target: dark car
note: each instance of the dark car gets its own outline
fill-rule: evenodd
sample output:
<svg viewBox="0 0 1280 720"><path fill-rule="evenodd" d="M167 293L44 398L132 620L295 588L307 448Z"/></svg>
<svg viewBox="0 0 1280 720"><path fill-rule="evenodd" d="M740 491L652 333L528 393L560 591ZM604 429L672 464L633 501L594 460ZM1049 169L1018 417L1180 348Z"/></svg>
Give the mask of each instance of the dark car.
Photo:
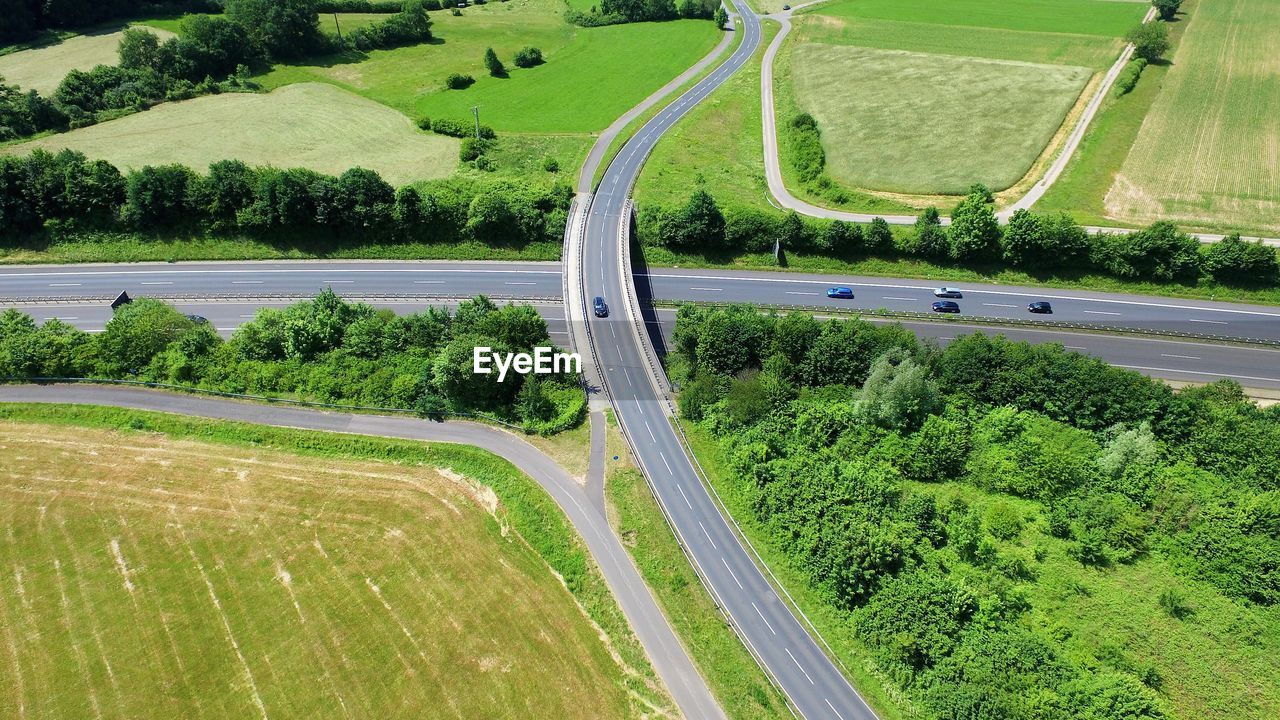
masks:
<svg viewBox="0 0 1280 720"><path fill-rule="evenodd" d="M827 296L831 298L850 299L854 298L854 294L851 288L845 287L832 287L827 289Z"/></svg>
<svg viewBox="0 0 1280 720"><path fill-rule="evenodd" d="M964 296L961 291L954 288L942 287L934 290L933 293L935 297L960 299Z"/></svg>
<svg viewBox="0 0 1280 720"><path fill-rule="evenodd" d="M208 324L209 320L203 316L192 314L187 314L186 318L197 325L201 325Z"/></svg>
<svg viewBox="0 0 1280 720"><path fill-rule="evenodd" d="M932 307L933 312L960 313L960 306L955 302L951 301L939 301L932 303Z"/></svg>
<svg viewBox="0 0 1280 720"><path fill-rule="evenodd" d="M596 296L593 301L594 316L602 318L607 317L609 312L608 307L603 298L599 296Z"/></svg>
<svg viewBox="0 0 1280 720"><path fill-rule="evenodd" d="M1050 303L1045 301L1035 301L1037 302L1032 302L1027 306L1028 312L1039 314L1052 314L1053 311Z"/></svg>

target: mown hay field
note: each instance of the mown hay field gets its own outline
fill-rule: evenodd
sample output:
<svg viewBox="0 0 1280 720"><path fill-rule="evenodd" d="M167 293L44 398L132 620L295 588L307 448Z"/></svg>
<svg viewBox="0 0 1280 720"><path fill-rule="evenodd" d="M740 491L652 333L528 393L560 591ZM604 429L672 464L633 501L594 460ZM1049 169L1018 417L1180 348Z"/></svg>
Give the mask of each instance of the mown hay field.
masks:
<svg viewBox="0 0 1280 720"><path fill-rule="evenodd" d="M1088 34L1114 37L1122 35L1145 11L1145 4L1112 0L843 0L818 8L821 14L842 17L893 20L970 27L981 27L1028 31Z"/></svg>
<svg viewBox="0 0 1280 720"><path fill-rule="evenodd" d="M795 73L793 80L797 104L816 118L822 134L827 169L834 178L851 185L899 192L949 194L960 193L977 181L999 190L1014 184L1025 174L1057 130L1092 74L1087 68L971 58L821 44L805 44L794 49L790 66L822 69Z"/></svg>
<svg viewBox="0 0 1280 720"><path fill-rule="evenodd" d="M458 140L419 132L410 119L395 110L331 85L316 82L287 86L265 94L239 93L204 96L181 102L168 103L116 120L7 147L6 152L23 153L39 147L52 151L68 148L109 161L122 168L178 163L201 169L218 160L238 159L251 164L309 168L336 175L356 165L377 171L393 185L448 176L458 164Z"/></svg>
<svg viewBox="0 0 1280 720"><path fill-rule="evenodd" d="M74 69L87 70L99 64L115 65L118 61L117 51L123 30L108 32L98 32L75 36L44 47L18 51L0 56L0 74L6 84L17 85L26 90L36 90L46 96L52 94L67 73ZM156 28L145 28L164 39L174 36L170 32Z"/></svg>
<svg viewBox="0 0 1280 720"><path fill-rule="evenodd" d="M1189 16L1180 18L1187 26L1164 82L1104 200L1107 214L1118 219L1142 224L1157 219L1175 219L1189 224L1251 228L1274 233L1280 231L1280 51L1280 4L1272 0L1222 0L1196 3Z"/></svg>
<svg viewBox="0 0 1280 720"><path fill-rule="evenodd" d="M498 519L494 494L447 471L392 463L297 455L275 450L173 439L156 434L2 421L0 430L0 658L0 717L150 717L229 718L268 717L597 718L626 717L631 711L622 671L600 633L538 554Z"/></svg>

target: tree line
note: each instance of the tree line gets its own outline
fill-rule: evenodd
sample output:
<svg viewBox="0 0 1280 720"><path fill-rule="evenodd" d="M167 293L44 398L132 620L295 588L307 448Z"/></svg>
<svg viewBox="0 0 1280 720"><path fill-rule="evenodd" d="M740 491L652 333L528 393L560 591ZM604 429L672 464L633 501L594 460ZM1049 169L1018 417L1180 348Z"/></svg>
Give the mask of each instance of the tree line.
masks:
<svg viewBox="0 0 1280 720"><path fill-rule="evenodd" d="M866 226L838 221L812 220L791 211L782 217L744 207L723 211L709 193L697 190L682 205L641 207L636 228L642 243L679 251L716 254L770 252L777 244L782 250L849 258L871 255L921 258L942 262L1001 264L1030 271L1077 270L1099 272L1123 279L1190 282L1205 275L1223 284L1270 287L1280 284L1280 263L1274 248L1233 235L1218 243L1203 244L1165 220L1131 233L1089 233L1066 213L1046 214L1018 209L1004 227L996 220L990 192L978 185L953 209L950 226L943 226L938 208L926 208L910 231L895 234L880 217Z"/></svg>
<svg viewBox="0 0 1280 720"><path fill-rule="evenodd" d="M82 28L111 20L154 14L181 12L221 12L221 4L215 0L0 0L0 16L5 19L0 25L0 42L21 42L35 39L44 31Z"/></svg>
<svg viewBox="0 0 1280 720"><path fill-rule="evenodd" d="M602 0L599 4L592 7L590 12L570 10L566 17L570 22L586 27L649 21L664 21L682 18L693 18L714 19L720 4L717 0L657 0Z"/></svg>
<svg viewBox="0 0 1280 720"><path fill-rule="evenodd" d="M979 334L963 336L943 349L922 343L900 325L875 325L859 320L820 322L808 314L764 315L752 307L711 308L687 305L679 311L669 368L680 389L679 412L720 440L731 478L731 496L873 654L882 676L898 687L923 718L1117 720L1167 717L1159 672L1139 659L1084 650L1065 633L1032 619L1052 610L1035 608L1026 589L1049 578L1057 561L1099 573L1147 558L1159 559L1180 578L1209 584L1239 604L1280 604L1280 410L1260 410L1230 381L1176 392L1162 383L1054 345L1031 345ZM1190 613L1183 584L1174 582L1150 602L1177 620Z"/></svg>
<svg viewBox="0 0 1280 720"><path fill-rule="evenodd" d="M326 403L415 410L425 416L481 412L521 426L528 432L550 434L578 425L585 413L585 395L576 376L508 374L500 384L496 374L473 374L473 347L488 346L499 352L531 352L534 347L551 347L545 322L530 305L499 307L483 296L464 302L454 312L434 307L405 316L346 301L328 289L315 298L280 309L265 308L224 341L209 323L196 321L157 299L141 298L119 308L100 334L89 334L55 319L38 326L30 316L11 308L0 315L0 379L47 377L126 379L180 385L205 390L292 398Z"/></svg>
<svg viewBox="0 0 1280 720"><path fill-rule="evenodd" d="M257 89L250 79L253 70L275 60L285 60L348 49L362 51L427 41L432 37L424 0L404 0L399 11L378 22L352 30L339 40L320 31L316 0L225 0L225 16L187 15L181 22L179 35L162 42L157 35L141 27L125 30L119 48L119 65L99 65L89 70L71 70L49 98L0 83L0 140L18 138L40 132L81 127L128 112L139 111L159 102L185 99L206 93Z"/></svg>
<svg viewBox="0 0 1280 720"><path fill-rule="evenodd" d="M81 153L65 150L55 154L40 149L24 157L0 156L0 238L14 247L47 231L117 230L157 236L179 232L207 234L242 234L265 238L312 236L318 231L357 236L363 241L481 242L501 246L561 238L573 192L563 183L550 185L511 180L482 181L457 178L395 189L372 170L353 168L336 177L309 170L255 167L233 160L214 162L203 175L181 165L146 166L124 174L105 160L89 160Z"/></svg>

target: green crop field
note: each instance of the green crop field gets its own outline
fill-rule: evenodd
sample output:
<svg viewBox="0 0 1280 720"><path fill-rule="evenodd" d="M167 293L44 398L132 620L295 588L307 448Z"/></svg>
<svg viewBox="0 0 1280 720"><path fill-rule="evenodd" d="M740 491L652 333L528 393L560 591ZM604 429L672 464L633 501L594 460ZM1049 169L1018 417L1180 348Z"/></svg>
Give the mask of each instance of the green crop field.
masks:
<svg viewBox="0 0 1280 720"><path fill-rule="evenodd" d="M1276 49L1280 41L1280 4L1272 0L1224 0L1197 3L1181 21L1187 25L1164 81L1105 199L1106 214L1130 222L1170 219L1198 225L1244 227L1273 233L1280 230L1280 65Z"/></svg>
<svg viewBox="0 0 1280 720"><path fill-rule="evenodd" d="M623 718L642 714L617 655L539 554L515 531L493 491L447 470L370 460L355 460L138 433L8 420L0 424L0 514L7 529L0 546L0 717L294 717ZM193 420L198 433L221 432L216 424Z"/></svg>
<svg viewBox="0 0 1280 720"><path fill-rule="evenodd" d="M627 24L596 28L580 28L564 22L562 0L517 0L467 8L460 16L432 12L434 42L372 53L359 61L327 65L281 66L259 79L269 87L301 81L318 81L336 84L414 116L470 119L473 106L479 106L482 121L500 132L589 133L599 131L711 50L719 40L719 32L706 20ZM542 49L546 63L530 69L515 68L511 57L525 45ZM482 60L487 47L493 47L507 67L509 78L489 77ZM445 90L445 78L452 73L470 74L477 82L467 90Z"/></svg>
<svg viewBox="0 0 1280 720"><path fill-rule="evenodd" d="M393 184L448 176L458 164L457 139L420 133L409 118L394 110L331 85L310 83L281 88L268 94L221 94L166 104L113 121L6 147L4 151L22 153L38 147L54 151L67 147L127 168L178 162L201 170L216 160L235 158L253 164L311 168L336 175L355 165L375 170Z"/></svg>
<svg viewBox="0 0 1280 720"><path fill-rule="evenodd" d="M827 16L920 22L938 25L949 25L1060 33L1078 33L1113 37L1122 35L1146 11L1142 4L1104 0L843 0L818 8L818 12Z"/></svg>
<svg viewBox="0 0 1280 720"><path fill-rule="evenodd" d="M0 55L0 75L6 83L18 85L25 90L36 90L43 95L50 95L70 70L74 69L87 70L99 64L113 65L117 63L117 50L123 31L91 33L72 37L47 46ZM147 28L163 39L173 35L169 31L155 28Z"/></svg>
<svg viewBox="0 0 1280 720"><path fill-rule="evenodd" d="M795 73L796 102L814 116L822 130L828 170L833 177L851 185L914 193L960 193L976 181L1001 190L1022 177L1054 134L1091 75L1083 68L812 44L795 48L791 67L823 68L822 72Z"/></svg>

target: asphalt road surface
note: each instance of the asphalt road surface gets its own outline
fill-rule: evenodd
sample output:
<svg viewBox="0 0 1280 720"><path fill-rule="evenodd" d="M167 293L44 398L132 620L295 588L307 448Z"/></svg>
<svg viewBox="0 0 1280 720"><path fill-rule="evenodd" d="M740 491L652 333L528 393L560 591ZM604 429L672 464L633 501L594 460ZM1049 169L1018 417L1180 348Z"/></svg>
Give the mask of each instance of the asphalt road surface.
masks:
<svg viewBox="0 0 1280 720"><path fill-rule="evenodd" d="M587 318L594 348L612 402L632 448L683 545L719 606L727 613L742 638L803 717L867 720L875 716L762 574L703 485L671 424L651 374L661 371L650 365L640 339L633 326L616 318ZM739 27L744 39L726 62L642 127L607 168L587 211L582 277L569 278L570 291L608 299L617 315L625 315L625 286L632 281L623 271L621 254L630 250L620 242L621 223L630 221L626 197L648 154L665 132L750 58L760 44L759 20L748 10ZM710 717L708 713L682 708L689 717Z"/></svg>
<svg viewBox="0 0 1280 720"><path fill-rule="evenodd" d="M286 427L469 445L482 448L506 459L544 488L565 514L583 540L650 659L674 695L698 693L711 697L697 670L604 515L588 496L587 490L552 459L516 435L490 426L466 422L433 422L411 417L339 413L298 407L238 401L133 388L78 385L0 385L0 402L28 402L86 404L159 411L192 416Z"/></svg>
<svg viewBox="0 0 1280 720"><path fill-rule="evenodd" d="M153 263L133 265L23 266L0 267L0 303L37 298L105 298L126 290L131 296L184 297L232 297L311 296L327 287L348 296L468 297L483 293L498 298L559 298L562 292L560 263L406 262L353 261L338 262L268 261L216 263ZM1097 292L981 284L955 283L965 296L958 300L963 315L1024 320L1054 320L1151 330L1189 332L1208 336L1249 337L1280 341L1280 307ZM923 280L756 271L694 270L654 268L636 278L641 294L662 300L742 302L783 305L927 311L939 283ZM1030 316L1025 305L1038 299L1052 302L1054 313L1049 316ZM852 287L856 297L850 301L826 298L826 288L839 285ZM593 283L604 269L598 246L593 254ZM590 230L601 233L600 218L595 218ZM614 196L602 193L601 203Z"/></svg>

